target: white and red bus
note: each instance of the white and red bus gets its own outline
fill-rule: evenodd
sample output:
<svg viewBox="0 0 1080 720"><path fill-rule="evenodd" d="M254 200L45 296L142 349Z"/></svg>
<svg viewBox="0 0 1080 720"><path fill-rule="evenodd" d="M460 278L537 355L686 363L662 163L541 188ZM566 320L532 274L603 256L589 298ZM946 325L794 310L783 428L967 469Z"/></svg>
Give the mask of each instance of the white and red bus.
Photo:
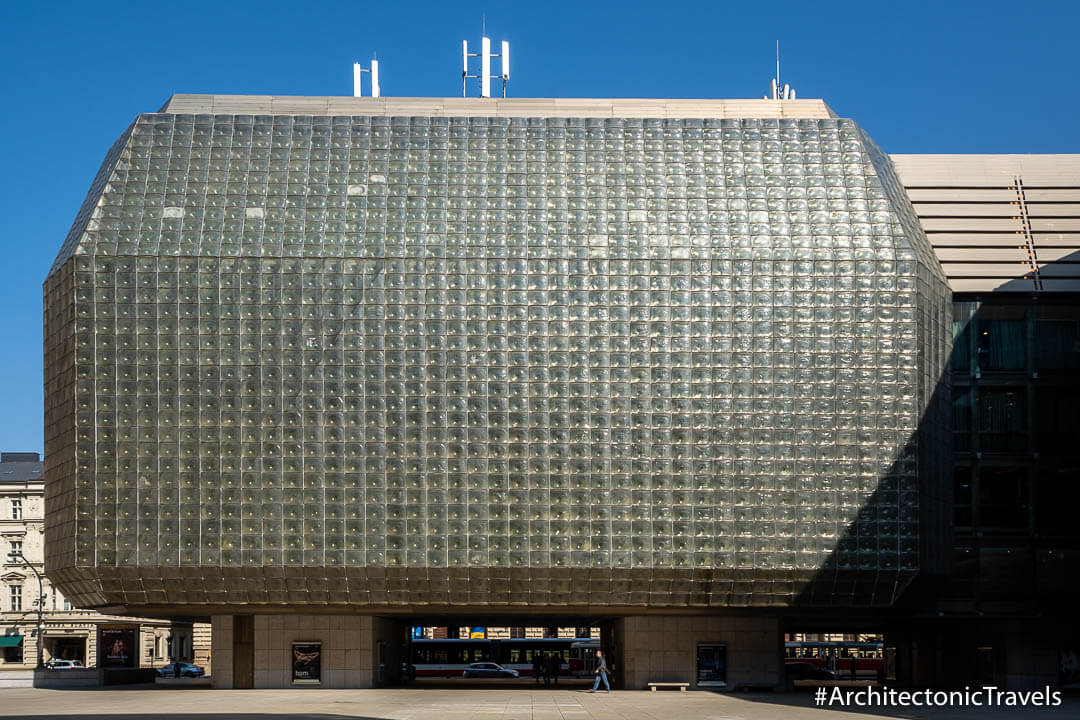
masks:
<svg viewBox="0 0 1080 720"><path fill-rule="evenodd" d="M856 677L875 677L884 672L884 643L879 641L786 641L785 646L785 661L806 663L835 672L840 677L846 677L853 672Z"/></svg>
<svg viewBox="0 0 1080 720"><path fill-rule="evenodd" d="M476 662L494 662L505 668L517 670L522 677L534 675L534 658L555 654L560 658L560 676L585 676L591 673L593 657L601 644L598 638L573 638L569 639L415 639L411 640L412 662L416 677L460 677L467 665Z"/></svg>

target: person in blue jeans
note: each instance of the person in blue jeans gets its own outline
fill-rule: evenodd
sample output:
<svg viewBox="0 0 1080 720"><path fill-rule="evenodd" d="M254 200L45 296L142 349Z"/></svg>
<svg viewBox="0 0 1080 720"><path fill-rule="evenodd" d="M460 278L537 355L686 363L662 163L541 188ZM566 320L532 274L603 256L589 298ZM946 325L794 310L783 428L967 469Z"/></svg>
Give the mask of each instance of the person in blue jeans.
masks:
<svg viewBox="0 0 1080 720"><path fill-rule="evenodd" d="M608 670L605 659L602 654L602 650L597 650L596 654L597 658L597 664L595 672L596 678L593 688L587 692L592 693L597 691L602 679L605 687L605 692L610 693L610 686L608 678Z"/></svg>

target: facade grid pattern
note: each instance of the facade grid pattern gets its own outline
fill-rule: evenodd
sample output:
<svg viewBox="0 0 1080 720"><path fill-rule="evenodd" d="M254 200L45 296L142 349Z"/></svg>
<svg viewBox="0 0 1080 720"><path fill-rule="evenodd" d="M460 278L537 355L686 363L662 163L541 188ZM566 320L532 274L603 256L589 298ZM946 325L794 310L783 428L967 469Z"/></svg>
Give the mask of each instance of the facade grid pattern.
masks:
<svg viewBox="0 0 1080 720"><path fill-rule="evenodd" d="M920 567L921 456L948 457L948 433L918 435L947 361L949 312L944 278L884 153L850 120L336 117L148 114L130 128L83 229L63 249L52 274L73 276L75 413L74 464L48 481L75 490L75 523L72 558L56 574L86 600L145 604L164 599L171 577L193 603L234 599L247 569L269 579L252 597L269 601L367 602L370 578L386 578L390 602L430 601L407 578L455 577L449 570L523 569L604 580L604 603L686 605L694 592L676 581L703 581L696 604L788 604L816 582L815 603L889 604ZM69 299L50 278L46 313L60 312ZM647 590L610 583L645 576Z"/></svg>

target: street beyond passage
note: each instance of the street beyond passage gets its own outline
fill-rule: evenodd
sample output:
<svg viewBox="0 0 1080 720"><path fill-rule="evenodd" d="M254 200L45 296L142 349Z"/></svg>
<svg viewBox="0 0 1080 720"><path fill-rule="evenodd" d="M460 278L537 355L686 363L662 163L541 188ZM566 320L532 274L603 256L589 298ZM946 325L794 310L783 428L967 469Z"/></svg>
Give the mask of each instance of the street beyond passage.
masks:
<svg viewBox="0 0 1080 720"><path fill-rule="evenodd" d="M814 708L810 693L719 694L710 692L652 693L645 691L623 691L594 695L577 690L482 689L294 690L258 690L162 689L134 686L104 689L80 690L0 689L0 717L16 717L25 720L59 720L63 718L86 720L132 720L151 717L163 720L345 720L349 718L369 720L466 720L474 718L493 720L745 720L769 720L782 716L787 720L854 720L874 718L924 718L938 720L961 720L990 717L1012 720L1080 717L1080 698L1066 698L1060 707L1035 709L939 708L928 710L909 708L878 708L871 713Z"/></svg>

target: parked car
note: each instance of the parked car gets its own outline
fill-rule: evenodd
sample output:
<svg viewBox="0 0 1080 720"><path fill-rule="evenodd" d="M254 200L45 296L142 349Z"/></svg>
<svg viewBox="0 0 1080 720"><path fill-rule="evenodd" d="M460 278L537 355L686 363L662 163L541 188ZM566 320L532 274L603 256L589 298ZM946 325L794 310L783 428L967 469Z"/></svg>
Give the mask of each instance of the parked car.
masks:
<svg viewBox="0 0 1080 720"><path fill-rule="evenodd" d="M836 676L833 671L819 667L809 662L789 662L785 664L785 668L788 680L835 680Z"/></svg>
<svg viewBox="0 0 1080 720"><path fill-rule="evenodd" d="M203 667L184 662L173 662L161 667L157 668L156 672L157 676L166 678L177 677L177 666L179 666L179 677L202 677L206 673Z"/></svg>
<svg viewBox="0 0 1080 720"><path fill-rule="evenodd" d="M47 669L57 670L78 669L86 669L82 662L77 660L53 659L44 664Z"/></svg>
<svg viewBox="0 0 1080 720"><path fill-rule="evenodd" d="M519 672L512 669L507 669L495 663L483 662L470 664L463 671L463 678L519 678Z"/></svg>

